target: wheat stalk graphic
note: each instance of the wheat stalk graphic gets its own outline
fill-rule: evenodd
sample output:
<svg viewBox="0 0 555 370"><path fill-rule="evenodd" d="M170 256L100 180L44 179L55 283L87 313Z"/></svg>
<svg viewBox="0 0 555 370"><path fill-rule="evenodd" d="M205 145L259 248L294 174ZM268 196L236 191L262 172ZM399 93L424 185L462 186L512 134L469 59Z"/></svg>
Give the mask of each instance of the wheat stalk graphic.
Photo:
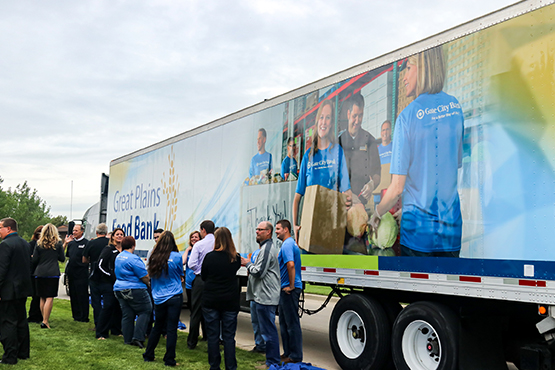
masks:
<svg viewBox="0 0 555 370"><path fill-rule="evenodd" d="M177 204L178 200L177 195L179 191L178 175L176 173L174 165L175 158L175 154L172 145L170 154L168 155L169 169L168 175L166 181L166 174L167 173L163 172L162 186L163 192L166 196L166 214L164 226L164 230L173 230L173 225L177 215Z"/></svg>

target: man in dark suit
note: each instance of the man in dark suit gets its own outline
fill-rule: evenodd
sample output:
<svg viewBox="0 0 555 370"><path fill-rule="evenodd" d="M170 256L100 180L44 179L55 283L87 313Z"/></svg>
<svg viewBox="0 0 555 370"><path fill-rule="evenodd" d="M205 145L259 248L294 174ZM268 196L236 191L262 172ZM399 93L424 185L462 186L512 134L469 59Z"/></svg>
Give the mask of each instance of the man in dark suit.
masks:
<svg viewBox="0 0 555 370"><path fill-rule="evenodd" d="M28 359L30 352L30 344L29 329L26 314L26 299L32 292L31 286L29 244L17 234L17 222L11 218L0 219L0 236L3 240L0 246L0 340L4 348L4 352L1 362L7 364L16 364L19 359Z"/></svg>

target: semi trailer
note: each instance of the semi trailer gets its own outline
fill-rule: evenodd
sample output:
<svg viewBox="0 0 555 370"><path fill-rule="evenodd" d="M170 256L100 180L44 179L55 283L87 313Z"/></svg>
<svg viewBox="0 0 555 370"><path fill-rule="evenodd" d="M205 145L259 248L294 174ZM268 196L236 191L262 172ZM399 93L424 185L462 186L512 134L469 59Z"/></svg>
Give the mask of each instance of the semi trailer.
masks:
<svg viewBox="0 0 555 370"><path fill-rule="evenodd" d="M555 247L553 243L555 220L555 4L544 1L523 1L198 127L116 159L110 165L106 223L110 229L121 227L137 240L137 253L144 257L153 244L152 233L157 228L172 230L181 249L186 249L189 234L206 218L230 229L240 253L247 256L256 249L255 228L260 221L291 220L302 252L302 281L327 286L340 297L329 322L330 343L335 358L342 369L506 369L509 361L522 370L555 369Z"/></svg>

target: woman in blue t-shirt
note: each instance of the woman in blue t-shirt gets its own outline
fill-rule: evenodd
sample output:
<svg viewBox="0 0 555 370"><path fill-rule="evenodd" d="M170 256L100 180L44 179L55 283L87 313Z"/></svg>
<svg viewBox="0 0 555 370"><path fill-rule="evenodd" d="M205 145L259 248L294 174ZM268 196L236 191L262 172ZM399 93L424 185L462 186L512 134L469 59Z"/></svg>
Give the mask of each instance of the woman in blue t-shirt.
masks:
<svg viewBox="0 0 555 370"><path fill-rule="evenodd" d="M311 148L305 152L302 161L293 204L293 221L295 233L295 239L298 240L298 230L301 228L298 225L298 211L300 200L305 193L306 187L314 185L320 185L332 190L338 191L348 195L347 207L351 204L351 189L345 157L343 150L340 145L336 144L333 130L334 110L333 103L329 100L324 100L321 104L316 115L316 127L313 135Z"/></svg>
<svg viewBox="0 0 555 370"><path fill-rule="evenodd" d="M392 181L371 220L372 227L377 227L381 216L391 209L402 194L403 200L401 227L401 246L402 256L431 256L458 257L461 249L462 219L457 184L458 170L462 163L462 143L464 127L463 113L458 100L442 91L445 79L445 65L442 47L437 47L408 58L404 82L407 96L415 96L415 100L402 111L395 124L391 164Z"/></svg>
<svg viewBox="0 0 555 370"><path fill-rule="evenodd" d="M113 288L122 310L122 330L125 344L134 345L144 349L144 343L146 331L152 310L152 304L147 288L149 281L149 277L144 263L134 252L136 243L132 236L128 236L123 238L121 245L123 251L115 258L115 269L116 281Z"/></svg>
<svg viewBox="0 0 555 370"><path fill-rule="evenodd" d="M156 319L143 357L146 362L154 361L155 354L154 352L158 343L163 330L164 324L167 333L166 348L164 359L165 366L174 366L178 365L175 360L176 354L177 330L181 308L183 301L183 291L182 287L183 277L183 262L173 235L170 231L164 231L161 235L152 253L148 262L148 272L151 279L152 294L155 306L155 315Z"/></svg>

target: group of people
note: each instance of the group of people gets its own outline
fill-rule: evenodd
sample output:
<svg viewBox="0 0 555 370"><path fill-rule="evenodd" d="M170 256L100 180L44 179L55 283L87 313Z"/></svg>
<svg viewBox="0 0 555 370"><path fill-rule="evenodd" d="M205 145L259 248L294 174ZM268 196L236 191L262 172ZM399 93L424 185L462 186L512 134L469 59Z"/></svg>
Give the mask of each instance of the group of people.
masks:
<svg viewBox="0 0 555 370"><path fill-rule="evenodd" d="M220 369L221 358L219 344L223 342L225 369L232 370L237 368L235 353L235 335L237 327L237 316L239 311L241 289L237 274L240 267L245 266L248 272L247 300L251 301L251 317L255 339L253 351L266 353L266 360L257 368L266 369L275 364L302 361L302 335L298 313L299 300L302 289L300 251L291 234L291 223L287 220L281 220L276 223L276 236L283 242L279 254L272 242L273 226L270 222L261 222L256 229L256 240L260 248L252 254L250 259L238 255L230 230L225 227L216 227L212 221L206 220L200 224L200 232L191 233L190 247L185 251L187 268L192 272L190 300L191 315L187 344L189 349L193 349L197 346L201 324L205 324L203 331L207 339L208 357L211 370ZM276 310L278 306L283 351L280 355L279 339L275 322Z"/></svg>
<svg viewBox="0 0 555 370"><path fill-rule="evenodd" d="M256 344L253 351L266 353L266 360L259 367L265 369L274 364L302 361L302 336L298 312L299 298L302 290L300 252L291 234L291 223L286 220L277 221L275 233L283 243L278 253L272 241L273 225L269 222L261 222L256 229L257 241L260 247L249 260L238 255L230 230L225 227L216 227L211 220L202 221L199 231L191 232L189 245L182 256L179 252L173 233L159 229L154 232L156 244L148 254L146 265L135 252L136 242L120 228L113 230L108 237L106 224L97 225L96 237L90 241L84 238L82 225L75 225L71 234L62 241L55 226L50 224L36 228L32 242L28 243L17 234L17 222L10 218L0 220L0 328L4 350L2 363L16 364L19 359L29 358L29 329L25 306L28 295L38 299L38 305L31 303L28 321L41 322L41 328L50 329L50 316L54 299L58 294L60 273L59 264L68 256L67 273L73 320L83 322L89 322L88 292L81 290L84 285L89 287L97 340L105 340L110 334L123 336L124 343L142 348L144 362L155 361L154 352L162 335L166 335L166 352L163 359L166 366L176 366L177 329L183 301L183 282L185 282L191 314L187 343L189 349L194 349L198 343L201 325L208 345L208 360L212 370L219 369L221 361L219 346L223 342L226 369L236 369L235 342L241 290L237 272L244 265L249 273L247 297L251 301L251 315ZM280 355L275 315L278 304L283 351ZM145 345L153 310L155 319Z"/></svg>
<svg viewBox="0 0 555 370"><path fill-rule="evenodd" d="M252 351L266 353L266 361L257 368L264 369L280 363L294 363L301 362L303 358L302 343L302 334L298 312L300 295L302 291L300 250L291 234L291 223L287 220L279 220L276 224L275 230L277 238L283 242L278 252L272 241L273 226L269 221L261 222L256 229L256 240L260 248L251 255L251 259L241 257L241 263L248 270L247 300L251 301L251 318L255 339L255 346ZM279 305L279 320L283 351L280 356L279 339L275 322L276 310Z"/></svg>

